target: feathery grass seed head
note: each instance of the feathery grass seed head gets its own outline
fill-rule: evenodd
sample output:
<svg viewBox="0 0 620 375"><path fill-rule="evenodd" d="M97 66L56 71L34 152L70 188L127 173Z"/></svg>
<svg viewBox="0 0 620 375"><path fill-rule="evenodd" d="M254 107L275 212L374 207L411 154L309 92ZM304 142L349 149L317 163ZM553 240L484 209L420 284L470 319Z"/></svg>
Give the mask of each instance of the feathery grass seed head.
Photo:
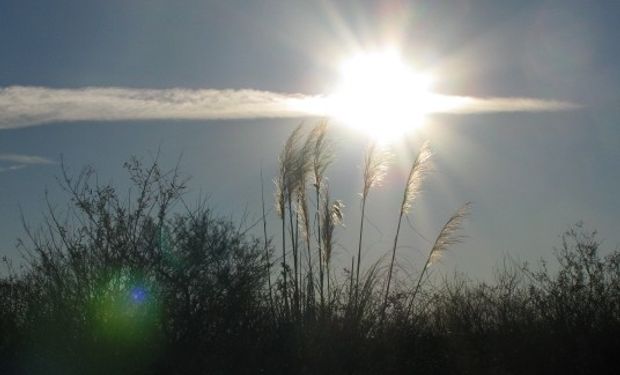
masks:
<svg viewBox="0 0 620 375"><path fill-rule="evenodd" d="M392 156L390 152L385 147L377 145L377 143L372 143L367 149L364 160L364 174L363 178L364 186L362 194L362 197L366 197L368 194L371 188L380 184L384 178L389 166Z"/></svg>
<svg viewBox="0 0 620 375"><path fill-rule="evenodd" d="M322 120L314 127L309 138L313 141L312 158L313 185L317 188L320 188L326 170L333 160L333 154L329 143L326 137L328 128L328 124L326 120Z"/></svg>
<svg viewBox="0 0 620 375"><path fill-rule="evenodd" d="M344 217L343 211L345 206L341 200L330 201L328 189L326 188L324 195L321 223L322 227L321 235L323 244L323 253L326 265L327 263L328 265L331 259L333 244L333 234L336 226L342 225Z"/></svg>
<svg viewBox="0 0 620 375"><path fill-rule="evenodd" d="M448 220L439 233L431 250L429 264L438 261L441 257L442 253L450 246L461 242L465 238L460 232L464 218L469 215L469 211L472 203L468 202L463 206Z"/></svg>
<svg viewBox="0 0 620 375"><path fill-rule="evenodd" d="M411 168L405 190L403 202L403 212L407 213L411 208L414 201L420 193L423 181L424 181L427 174L432 169L431 160L432 153L430 147L429 142L425 141L422 146L414 163Z"/></svg>

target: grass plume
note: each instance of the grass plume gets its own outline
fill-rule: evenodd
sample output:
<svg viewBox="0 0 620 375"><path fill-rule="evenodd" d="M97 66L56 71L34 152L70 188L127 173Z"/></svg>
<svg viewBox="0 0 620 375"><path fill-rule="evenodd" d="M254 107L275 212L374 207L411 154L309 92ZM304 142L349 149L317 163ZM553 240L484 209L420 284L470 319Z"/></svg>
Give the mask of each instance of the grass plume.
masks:
<svg viewBox="0 0 620 375"><path fill-rule="evenodd" d="M381 183L387 172L391 158L391 154L384 148L375 143L371 143L368 148L364 157L363 178L363 188L361 196L361 214L358 244L357 265L355 275L355 297L357 301L359 286L359 279L364 228L366 202L371 189Z"/></svg>
<svg viewBox="0 0 620 375"><path fill-rule="evenodd" d="M403 194L397 225L388 272L384 298L381 314L383 320L388 301L397 247L403 216L410 212L413 203L420 193L424 179L431 168L430 162L432 153L430 147L429 142L425 140L417 156L410 169Z"/></svg>
<svg viewBox="0 0 620 375"><path fill-rule="evenodd" d="M275 195L276 211L281 221L282 249L282 263L283 285L283 291L286 315L290 311L287 270L286 249L286 202L290 202L291 190L294 180L293 176L298 168L298 162L296 152L301 138L302 124L299 124L288 138L282 151L279 158L279 174L275 181L276 189ZM295 293L297 293L297 272L295 271ZM295 269L297 261L295 257Z"/></svg>
<svg viewBox="0 0 620 375"><path fill-rule="evenodd" d="M471 202L467 202L454 214L449 219L442 228L433 245L429 253L422 270L419 276L415 287L411 296L407 312L408 316L413 308L413 304L418 293L424 276L429 267L433 262L438 261L445 251L451 246L459 243L465 238L460 232L464 219L468 216L471 206Z"/></svg>
<svg viewBox="0 0 620 375"><path fill-rule="evenodd" d="M322 244L322 258L324 262L327 282L327 293L329 297L331 292L330 277L330 268L333 249L333 237L335 228L343 223L344 217L344 204L341 200L330 201L328 186L326 186L323 201L323 206L322 215L320 223L322 228L320 241Z"/></svg>
<svg viewBox="0 0 620 375"><path fill-rule="evenodd" d="M333 154L329 143L327 137L328 124L326 120L322 120L313 128L310 137L312 144L312 169L313 185L315 192L315 198L316 208L315 215L316 221L317 239L319 262L319 290L321 305L324 306L324 273L325 261L323 258L321 224L321 196L322 186L324 182L326 170L333 160Z"/></svg>

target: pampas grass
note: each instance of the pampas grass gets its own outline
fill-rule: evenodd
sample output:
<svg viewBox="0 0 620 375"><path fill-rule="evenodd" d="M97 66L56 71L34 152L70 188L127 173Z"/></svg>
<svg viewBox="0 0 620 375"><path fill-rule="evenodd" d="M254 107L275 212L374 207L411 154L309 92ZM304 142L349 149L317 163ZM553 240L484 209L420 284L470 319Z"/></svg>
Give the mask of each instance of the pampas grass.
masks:
<svg viewBox="0 0 620 375"><path fill-rule="evenodd" d="M451 246L460 243L465 237L460 233L463 221L469 214L471 206L471 202L467 202L454 214L453 214L442 228L433 245L429 253L411 296L410 299L407 311L408 316L411 312L415 299L418 293L424 276L430 265L439 260L445 251Z"/></svg>
<svg viewBox="0 0 620 375"><path fill-rule="evenodd" d="M341 200L330 201L329 190L326 185L324 194L322 216L320 221L322 229L320 242L322 243L322 257L325 263L325 269L327 281L327 287L328 301L331 292L330 277L330 268L333 249L333 237L335 228L343 223L344 217L343 208L344 210L344 205Z"/></svg>
<svg viewBox="0 0 620 375"><path fill-rule="evenodd" d="M357 301L359 286L359 279L363 240L366 202L371 189L381 183L384 178L389 166L391 155L388 150L380 146L376 143L371 143L367 150L364 158L363 181L363 189L361 195L361 212L358 245L357 265L355 275L355 297Z"/></svg>
<svg viewBox="0 0 620 375"><path fill-rule="evenodd" d="M403 216L409 212L415 199L417 198L421 191L422 184L427 174L431 168L430 160L432 155L429 142L425 140L415 160L410 169L403 194L397 225L388 272L383 305L382 306L382 320L383 320L388 300L394 265L397 247Z"/></svg>
<svg viewBox="0 0 620 375"><path fill-rule="evenodd" d="M279 158L279 174L275 181L276 189L275 195L276 211L281 220L282 242L282 264L283 286L283 291L285 306L285 313L288 314L290 310L288 298L289 294L288 290L287 273L286 246L286 202L290 202L294 180L294 176L299 166L298 164L297 151L301 136L302 124L300 124L291 134L287 140ZM297 265L296 254L294 250L295 274L294 278L295 282L294 290L296 294L298 293L297 274ZM293 240L291 246L294 246Z"/></svg>
<svg viewBox="0 0 620 375"><path fill-rule="evenodd" d="M260 169L261 191L261 205L262 215L263 231L264 241L265 261L267 276L268 286L269 304L271 312L272 317L275 317L274 302L273 295L273 291L271 279L271 258L269 248L269 241L267 233L267 226L265 206L264 187L263 174L263 170L262 165Z"/></svg>
<svg viewBox="0 0 620 375"><path fill-rule="evenodd" d="M325 173L328 167L331 163L333 159L333 154L330 146L326 138L327 134L328 124L326 120L321 120L313 129L310 138L313 142L312 147L312 175L313 179L312 184L315 190L316 206L316 210L315 214L316 220L317 240L319 260L319 290L321 306L324 306L324 260L322 248L321 217L321 194L322 188L325 178Z"/></svg>
<svg viewBox="0 0 620 375"><path fill-rule="evenodd" d="M362 173L361 210L356 257L352 256L351 268L347 272L346 283L333 285L332 280L338 282L338 275L333 273L334 231L342 223L344 204L340 201L331 199L326 172L333 159L332 147L327 135L327 121L319 121L309 132L304 132L301 125L296 128L287 140L280 155L279 174L276 180L276 211L282 223L282 293L286 311L293 311L300 328L314 320L317 303L323 318L335 312L333 302L338 303L356 319L370 314L369 307L378 313L379 322L383 321L394 284L394 267L396 263L396 251L401 232L402 218L408 215L421 192L424 180L431 169L431 150L428 142L423 143L416 158L412 164L405 182L393 244L388 261L383 268L384 259L379 261L362 275L362 268L367 200L372 190L381 185L392 159L392 153L381 145L370 143L364 155ZM411 305L422 284L428 268L450 245L457 243L460 238L455 234L470 205L466 205L453 216L442 229L420 273L415 287L406 301ZM377 291L378 269L385 269L387 275L383 289ZM311 215L307 188L314 189L315 212ZM293 267L287 267L287 245L292 256ZM349 297L336 295L346 290ZM325 295L325 279L327 279L327 305ZM292 304L287 303L292 295ZM318 275L314 274L318 264ZM403 308L410 308L405 302ZM286 239L289 234L290 246ZM292 288L288 280L292 280Z"/></svg>

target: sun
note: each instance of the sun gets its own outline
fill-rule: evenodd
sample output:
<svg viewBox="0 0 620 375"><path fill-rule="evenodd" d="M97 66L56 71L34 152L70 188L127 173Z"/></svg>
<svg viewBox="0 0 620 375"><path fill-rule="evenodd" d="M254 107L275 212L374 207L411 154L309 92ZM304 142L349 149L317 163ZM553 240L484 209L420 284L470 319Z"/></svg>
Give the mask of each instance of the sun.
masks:
<svg viewBox="0 0 620 375"><path fill-rule="evenodd" d="M351 127L366 132L376 140L384 142L393 141L421 124L431 104L432 96L429 90L431 81L430 77L416 72L403 62L398 52L392 49L382 51L361 53L343 62L341 66L341 79L333 93L327 99L327 111L329 115Z"/></svg>

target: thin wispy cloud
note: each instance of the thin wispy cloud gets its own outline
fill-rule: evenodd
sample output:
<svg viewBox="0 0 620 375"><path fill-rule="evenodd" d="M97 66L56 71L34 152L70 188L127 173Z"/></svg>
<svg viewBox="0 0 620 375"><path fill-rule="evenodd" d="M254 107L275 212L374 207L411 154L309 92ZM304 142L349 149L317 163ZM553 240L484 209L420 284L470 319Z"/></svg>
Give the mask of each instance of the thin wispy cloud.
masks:
<svg viewBox="0 0 620 375"><path fill-rule="evenodd" d="M15 128L55 122L89 121L148 120L163 120L168 119L193 120L294 117L304 114L294 110L294 103L303 98L298 95L286 95L254 90L198 90L176 89L157 90L120 88L101 88L89 87L77 89L56 89L41 87L27 87L15 86L0 89L0 129Z"/></svg>
<svg viewBox="0 0 620 375"><path fill-rule="evenodd" d="M42 157L33 155L13 154L0 154L0 162L10 162L14 163L27 165L38 164L55 164L55 162L49 159Z"/></svg>
<svg viewBox="0 0 620 375"><path fill-rule="evenodd" d="M563 101L534 99L530 98L501 98L493 97L483 98L462 96L434 95L431 101L431 108L429 112L436 113L470 114L479 113L506 112L543 112L571 110L580 108L578 104Z"/></svg>
<svg viewBox="0 0 620 375"><path fill-rule="evenodd" d="M308 95L279 93L246 89L240 90L193 90L176 88L159 90L110 87L89 87L74 89L60 89L37 87L12 86L0 89L0 130L61 122L87 121L154 120L203 120L226 119L289 118L309 116L329 116L323 104L328 100L330 96L312 96ZM575 104L565 102L522 98L482 98L436 95L427 112L434 113L532 112L565 110L577 108Z"/></svg>
<svg viewBox="0 0 620 375"><path fill-rule="evenodd" d="M27 167L27 165L11 165L7 167L4 167L0 166L0 173L15 171Z"/></svg>
<svg viewBox="0 0 620 375"><path fill-rule="evenodd" d="M0 173L14 171L19 170L25 168L29 166L38 165L45 165L56 164L56 162L52 160L42 157L34 155L30 155L9 153L0 154Z"/></svg>

